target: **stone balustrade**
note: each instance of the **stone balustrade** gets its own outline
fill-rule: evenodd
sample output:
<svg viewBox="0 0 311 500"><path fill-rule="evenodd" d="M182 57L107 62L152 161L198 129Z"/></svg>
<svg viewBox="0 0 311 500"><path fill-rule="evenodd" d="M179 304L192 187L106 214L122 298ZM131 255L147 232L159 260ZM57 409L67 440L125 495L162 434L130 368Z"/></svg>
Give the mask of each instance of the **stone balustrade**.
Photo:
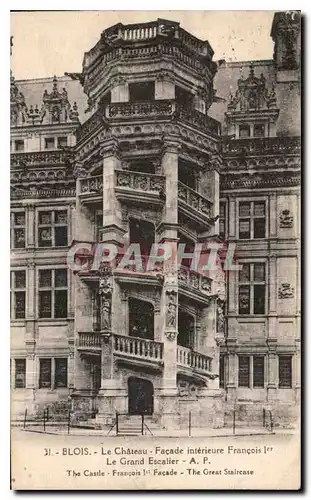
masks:
<svg viewBox="0 0 311 500"><path fill-rule="evenodd" d="M205 294L210 295L212 292L212 280L209 278L203 275L191 270L184 266L180 266L178 273L178 285L185 286L197 290Z"/></svg>
<svg viewBox="0 0 311 500"><path fill-rule="evenodd" d="M163 116L167 116L172 115L173 111L173 104L171 100L150 100L152 101L131 102L127 102L113 103L108 105L108 118L124 118L128 117L132 118L149 116L147 117Z"/></svg>
<svg viewBox="0 0 311 500"><path fill-rule="evenodd" d="M201 213L207 217L212 217L211 210L212 206L212 202L200 194L184 184L178 181L178 200L188 205L193 209Z"/></svg>
<svg viewBox="0 0 311 500"><path fill-rule="evenodd" d="M208 373L212 372L211 371L212 358L209 357L191 350L191 349L183 347L178 345L177 348L177 365L188 368L195 370L193 371L198 371Z"/></svg>
<svg viewBox="0 0 311 500"><path fill-rule="evenodd" d="M184 106L176 102L176 109L175 113L176 117L182 121L190 124L204 130L208 131L216 136L220 136L220 123L216 120L190 106Z"/></svg>
<svg viewBox="0 0 311 500"><path fill-rule="evenodd" d="M79 179L80 187L80 194L85 195L101 195L103 192L103 179L102 175L97 175L99 176L89 177Z"/></svg>
<svg viewBox="0 0 311 500"><path fill-rule="evenodd" d="M76 131L76 135L77 143L81 142L84 140L101 127L104 123L104 114L102 110L98 110L90 116L90 118L83 123Z"/></svg>
<svg viewBox="0 0 311 500"><path fill-rule="evenodd" d="M165 177L160 175L150 174L138 172L122 170L116 170L116 187L126 189L131 189L137 191L137 190L147 192L157 193L159 194L165 190Z"/></svg>
<svg viewBox="0 0 311 500"><path fill-rule="evenodd" d="M40 151L17 153L12 153L10 157L11 167L20 167L38 165L62 165L66 164L73 155L73 151L50 150L52 151Z"/></svg>
<svg viewBox="0 0 311 500"><path fill-rule="evenodd" d="M100 348L101 346L101 337L99 333L89 332L79 332L78 343L78 347L87 348Z"/></svg>
<svg viewBox="0 0 311 500"><path fill-rule="evenodd" d="M261 156L271 154L278 154L282 155L287 154L296 154L300 155L301 149L301 141L300 137L280 137L258 138L252 138L231 140L224 143L223 152L226 156L254 156L259 155Z"/></svg>
<svg viewBox="0 0 311 500"><path fill-rule="evenodd" d="M129 357L159 362L163 360L163 344L159 342L144 339L136 337L125 336L119 335L113 335L113 352L116 354L123 355Z"/></svg>

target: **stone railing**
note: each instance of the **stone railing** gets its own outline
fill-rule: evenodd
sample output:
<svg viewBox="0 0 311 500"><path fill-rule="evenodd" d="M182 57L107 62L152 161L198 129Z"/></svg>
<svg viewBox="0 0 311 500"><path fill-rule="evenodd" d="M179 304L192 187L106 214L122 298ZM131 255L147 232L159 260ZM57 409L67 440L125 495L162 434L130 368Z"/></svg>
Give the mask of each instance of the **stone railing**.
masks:
<svg viewBox="0 0 311 500"><path fill-rule="evenodd" d="M25 198L30 199L41 198L39 199L48 198L70 198L76 196L76 191L75 187L60 185L56 188L49 188L47 187L39 188L32 186L28 188L17 188L11 185L11 199L21 199Z"/></svg>
<svg viewBox="0 0 311 500"><path fill-rule="evenodd" d="M270 138L260 138L234 139L229 141L225 141L223 145L223 153L228 156L238 156L245 155L253 156L257 155L280 154L300 154L301 150L301 141L300 137L272 137Z"/></svg>
<svg viewBox="0 0 311 500"><path fill-rule="evenodd" d="M212 206L212 202L200 194L184 184L178 181L178 200L185 203L197 211L208 217L212 217L211 210Z"/></svg>
<svg viewBox="0 0 311 500"><path fill-rule="evenodd" d="M220 136L220 123L216 120L200 112L192 107L188 106L184 106L176 102L176 112L175 110L176 117L201 129L208 131L216 136Z"/></svg>
<svg viewBox="0 0 311 500"><path fill-rule="evenodd" d="M84 140L103 125L105 120L104 113L102 110L98 110L90 116L90 118L83 123L76 131L76 136L77 142L80 142Z"/></svg>
<svg viewBox="0 0 311 500"><path fill-rule="evenodd" d="M178 273L178 281L179 285L181 285L192 288L196 290L200 291L205 294L210 295L212 292L212 280L209 278L193 271L184 266L180 266Z"/></svg>
<svg viewBox="0 0 311 500"><path fill-rule="evenodd" d="M123 265L122 261L125 254L119 253L115 259L114 264L115 262L115 268L118 273L118 271L131 274L132 273L145 273L149 275L154 275L158 276L164 273L164 263L160 261L161 262L155 262L153 261L149 264L150 255L140 255L140 258L134 261L134 259L131 264L127 264Z"/></svg>
<svg viewBox="0 0 311 500"><path fill-rule="evenodd" d="M129 357L137 358L147 360L159 362L163 360L163 344L155 341L142 339L142 338L126 336L118 335L113 335L113 350L115 354L123 355Z"/></svg>
<svg viewBox="0 0 311 500"><path fill-rule="evenodd" d="M123 40L132 41L138 41L144 39L148 39L155 38L157 35L158 31L158 27L157 22L154 23L146 25L138 25L134 27L130 28L124 27L124 28L121 33L121 36Z"/></svg>
<svg viewBox="0 0 311 500"><path fill-rule="evenodd" d="M73 157L73 153L70 151L62 151L52 150L50 151L27 152L21 153L12 153L10 158L11 166L12 167L40 165L63 165L69 161L69 159Z"/></svg>
<svg viewBox="0 0 311 500"><path fill-rule="evenodd" d="M93 194L97 195L101 195L103 192L103 177L104 176L100 175L99 176L89 177L79 179L80 187L80 194L85 195L91 195Z"/></svg>
<svg viewBox="0 0 311 500"><path fill-rule="evenodd" d="M120 188L136 190L147 192L160 193L165 191L165 177L160 175L151 174L131 171L121 170L116 170L116 187Z"/></svg>
<svg viewBox="0 0 311 500"><path fill-rule="evenodd" d="M101 337L99 333L89 332L81 332L79 333L78 342L78 347L89 348L93 347L100 348L101 346Z"/></svg>
<svg viewBox="0 0 311 500"><path fill-rule="evenodd" d="M117 118L155 116L164 116L171 115L173 111L173 105L171 100L154 100L150 101L126 102L108 104L108 116L106 117L113 118Z"/></svg>
<svg viewBox="0 0 311 500"><path fill-rule="evenodd" d="M211 373L212 358L206 356L202 354L192 351L193 350L177 345L177 364L184 367L193 369L195 371L199 371L207 373Z"/></svg>

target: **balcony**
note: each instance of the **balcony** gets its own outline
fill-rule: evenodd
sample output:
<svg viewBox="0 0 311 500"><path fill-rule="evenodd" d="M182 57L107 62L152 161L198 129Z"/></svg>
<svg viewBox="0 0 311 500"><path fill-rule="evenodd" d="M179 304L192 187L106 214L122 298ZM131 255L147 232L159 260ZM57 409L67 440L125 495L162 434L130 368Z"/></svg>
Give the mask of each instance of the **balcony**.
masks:
<svg viewBox="0 0 311 500"><path fill-rule="evenodd" d="M165 183L165 176L122 170L117 170L115 180L115 190L117 198L124 201L136 201L140 203L146 203L147 205L154 204L158 205L164 203Z"/></svg>
<svg viewBox="0 0 311 500"><path fill-rule="evenodd" d="M103 196L103 176L101 175L92 177L88 177L79 179L79 195L82 203L89 203L102 202Z"/></svg>
<svg viewBox="0 0 311 500"><path fill-rule="evenodd" d="M196 352L184 347L177 345L177 364L178 370L183 372L187 374L193 374L202 375L209 378L214 378L214 375L211 370L212 368L212 358L202 354Z"/></svg>
<svg viewBox="0 0 311 500"><path fill-rule="evenodd" d="M108 106L108 117L120 119L125 118L131 118L156 117L161 116L168 117L172 115L174 108L172 100L155 100L153 101L129 102L113 103Z"/></svg>
<svg viewBox="0 0 311 500"><path fill-rule="evenodd" d="M102 110L98 110L76 130L76 139L78 144L84 141L101 128L106 126L104 113Z"/></svg>
<svg viewBox="0 0 311 500"><path fill-rule="evenodd" d="M190 295L194 298L201 299L202 302L209 302L209 298L212 293L212 280L204 275L195 272L184 266L180 266L178 273L178 280L179 292L184 294L188 296Z"/></svg>
<svg viewBox="0 0 311 500"><path fill-rule="evenodd" d="M277 155L277 154L284 155L291 154L300 155L301 151L301 137L268 137L266 138L252 138L231 140L224 143L223 150L226 157L254 156Z"/></svg>
<svg viewBox="0 0 311 500"><path fill-rule="evenodd" d="M48 166L63 165L67 164L70 159L73 158L73 151L69 150L68 151L56 150L51 150L49 151L23 152L24 153L12 153L10 157L11 168L19 167L44 166Z"/></svg>
<svg viewBox="0 0 311 500"><path fill-rule="evenodd" d="M152 366L157 370L163 365L163 343L150 340L146 340L141 338L118 335L113 335L113 354L118 361L123 363L152 367Z"/></svg>
<svg viewBox="0 0 311 500"><path fill-rule="evenodd" d="M178 201L179 209L191 220L196 222L203 226L207 224L209 225L211 224L213 203L209 200L191 188L180 182L178 182Z"/></svg>
<svg viewBox="0 0 311 500"><path fill-rule="evenodd" d="M100 356L101 350L101 337L100 333L92 332L79 332L79 335L77 341L77 346L79 351L83 351L84 353L93 354L99 354Z"/></svg>
<svg viewBox="0 0 311 500"><path fill-rule="evenodd" d="M113 120L132 120L136 118L140 120L145 119L152 120L156 118L169 120L170 121L175 120L183 124L187 124L209 134L219 138L220 132L220 123L216 120L200 112L192 107L182 105L173 100L154 100L152 101L128 102L112 103L107 106L106 111L106 118L108 121Z"/></svg>

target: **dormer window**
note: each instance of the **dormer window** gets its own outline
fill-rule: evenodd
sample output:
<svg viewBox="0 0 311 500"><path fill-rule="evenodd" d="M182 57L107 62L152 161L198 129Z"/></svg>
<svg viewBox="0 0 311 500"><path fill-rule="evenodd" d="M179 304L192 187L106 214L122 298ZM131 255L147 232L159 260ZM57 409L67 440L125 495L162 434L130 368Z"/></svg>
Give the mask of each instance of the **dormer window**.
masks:
<svg viewBox="0 0 311 500"><path fill-rule="evenodd" d="M239 130L239 137L242 138L249 138L250 136L250 126L248 125L240 125Z"/></svg>

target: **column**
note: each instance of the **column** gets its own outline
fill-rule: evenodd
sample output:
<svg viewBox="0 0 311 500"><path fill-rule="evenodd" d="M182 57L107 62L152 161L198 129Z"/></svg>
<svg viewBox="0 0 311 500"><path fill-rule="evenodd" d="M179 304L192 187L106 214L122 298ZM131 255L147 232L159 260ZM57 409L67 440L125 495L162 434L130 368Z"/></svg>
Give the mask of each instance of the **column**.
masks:
<svg viewBox="0 0 311 500"><path fill-rule="evenodd" d="M36 235L35 234L35 206L33 205L28 205L27 208L26 217L27 215L26 230L27 230L26 245L27 247L34 248L35 246Z"/></svg>
<svg viewBox="0 0 311 500"><path fill-rule="evenodd" d="M26 388L29 389L35 389L36 385L36 366L35 357L34 353L33 353L28 352L26 358Z"/></svg>
<svg viewBox="0 0 311 500"><path fill-rule="evenodd" d="M129 88L128 84L125 79L124 80L121 76L117 76L112 82L111 93L111 102L113 103L124 102L128 102L129 100Z"/></svg>
<svg viewBox="0 0 311 500"><path fill-rule="evenodd" d="M162 387L158 395L162 409L162 425L172 426L176 418L177 410L177 347L178 325L178 284L177 263L176 259L177 255L178 230L178 200L177 196L178 190L178 137L171 136L165 138L164 149L162 160L162 172L166 179L165 195L166 193L165 203L162 216L162 221L157 228L158 237L160 243L165 243L171 246L172 252L172 256L169 261L165 261L164 272L164 281L161 299L162 335L161 341L163 342L163 364Z"/></svg>
<svg viewBox="0 0 311 500"><path fill-rule="evenodd" d="M80 199L80 179L86 177L87 173L86 169L80 164L76 164L76 207L71 209L70 213L71 217L71 222L72 226L71 231L71 235L72 239L83 242L87 242L92 241L93 234L92 230L91 215L87 207L83 205Z"/></svg>
<svg viewBox="0 0 311 500"><path fill-rule="evenodd" d="M267 397L268 401L272 401L276 399L278 383L278 361L276 351L276 347L277 341L274 339L268 339L268 374L267 393Z"/></svg>
<svg viewBox="0 0 311 500"><path fill-rule="evenodd" d="M25 345L27 354L32 355L34 354L36 342L35 337L35 328L36 306L35 294L36 292L36 269L33 261L27 263L27 274L26 309L26 315L25 328L26 326Z"/></svg>
<svg viewBox="0 0 311 500"><path fill-rule="evenodd" d="M155 81L155 98L156 100L163 99L170 99L174 100L175 98L175 83L173 78L168 72L162 71L158 74L158 75Z"/></svg>
<svg viewBox="0 0 311 500"><path fill-rule="evenodd" d="M228 364L228 378L226 386L227 390L227 400L234 402L236 401L236 391L238 383L238 357L235 351L236 347L236 339L231 339L227 338L228 358L227 356Z"/></svg>
<svg viewBox="0 0 311 500"><path fill-rule="evenodd" d="M113 243L119 246L123 245L123 238L125 231L122 222L122 213L120 204L115 194L116 178L116 171L120 166L120 158L118 148L118 141L114 138L109 138L103 141L101 149L101 154L103 157L103 218L102 241Z"/></svg>

